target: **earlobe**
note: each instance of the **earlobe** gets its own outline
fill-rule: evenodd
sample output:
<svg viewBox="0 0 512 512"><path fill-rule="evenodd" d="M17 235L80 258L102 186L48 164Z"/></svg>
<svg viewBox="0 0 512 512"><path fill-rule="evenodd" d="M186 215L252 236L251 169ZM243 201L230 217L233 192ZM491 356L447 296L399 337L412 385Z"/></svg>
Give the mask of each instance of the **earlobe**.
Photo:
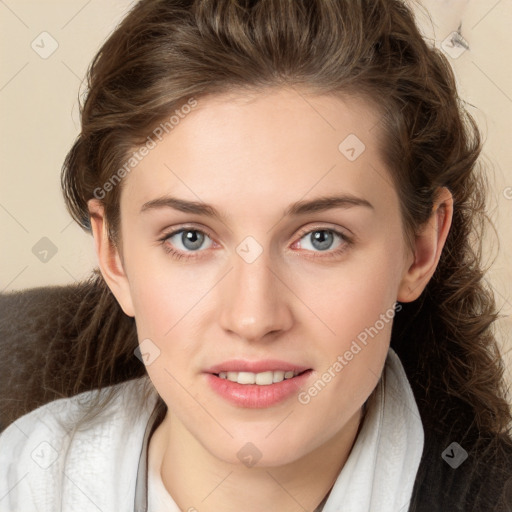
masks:
<svg viewBox="0 0 512 512"><path fill-rule="evenodd" d="M407 269L400 284L397 300L401 302L412 302L420 296L430 280L436 269L451 226L453 211L453 196L447 188L443 187L439 191L430 217L415 237L413 261Z"/></svg>
<svg viewBox="0 0 512 512"><path fill-rule="evenodd" d="M98 199L92 199L88 201L88 206L96 253L101 273L107 284L125 313L129 316L134 316L134 311L128 279L119 250L108 236L103 204Z"/></svg>

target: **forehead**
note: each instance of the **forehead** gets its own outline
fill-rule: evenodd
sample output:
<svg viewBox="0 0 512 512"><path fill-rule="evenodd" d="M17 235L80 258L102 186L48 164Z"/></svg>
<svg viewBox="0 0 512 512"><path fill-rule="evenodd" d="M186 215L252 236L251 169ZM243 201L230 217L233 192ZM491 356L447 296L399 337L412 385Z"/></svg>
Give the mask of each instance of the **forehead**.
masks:
<svg viewBox="0 0 512 512"><path fill-rule="evenodd" d="M197 105L188 114L181 116L179 121L138 164L125 179L121 209L139 210L143 204L165 194L178 195L185 199L216 204L229 215L230 206L234 207L237 215L265 214L270 203L288 204L302 198L330 194L334 192L374 196L374 200L389 200L394 193L389 175L383 164L378 146L379 114L370 104L359 98L308 94L292 88L247 94L235 93L218 95L197 99Z"/></svg>

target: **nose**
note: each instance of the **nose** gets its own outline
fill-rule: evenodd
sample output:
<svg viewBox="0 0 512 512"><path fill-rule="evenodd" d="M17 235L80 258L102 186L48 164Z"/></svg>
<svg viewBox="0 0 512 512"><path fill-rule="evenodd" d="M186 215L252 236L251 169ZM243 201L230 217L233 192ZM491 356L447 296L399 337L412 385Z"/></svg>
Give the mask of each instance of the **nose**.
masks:
<svg viewBox="0 0 512 512"><path fill-rule="evenodd" d="M231 335L247 341L260 341L265 338L274 339L280 333L287 331L291 327L293 319L290 301L291 293L284 280L274 268L266 250L257 259L249 263L236 253L233 256L233 268L222 284L220 303L221 304L220 321L221 327Z"/></svg>

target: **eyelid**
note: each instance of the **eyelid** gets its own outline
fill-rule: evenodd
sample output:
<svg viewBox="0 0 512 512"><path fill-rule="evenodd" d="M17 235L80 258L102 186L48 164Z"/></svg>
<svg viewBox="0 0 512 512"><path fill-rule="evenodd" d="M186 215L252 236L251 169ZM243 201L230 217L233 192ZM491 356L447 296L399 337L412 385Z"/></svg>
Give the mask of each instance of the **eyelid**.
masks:
<svg viewBox="0 0 512 512"><path fill-rule="evenodd" d="M162 234L159 238L160 241L167 239L183 231L187 231L187 230L200 232L206 235L213 240L215 240L211 232L205 227L201 226L184 224L177 227L170 228L162 230Z"/></svg>
<svg viewBox="0 0 512 512"><path fill-rule="evenodd" d="M337 234L342 237L345 241L350 242L355 242L356 238L352 231L348 230L347 228L328 226L324 223L320 223L319 225L305 228L299 231L297 235L298 238L301 238L305 235L315 231L331 231Z"/></svg>

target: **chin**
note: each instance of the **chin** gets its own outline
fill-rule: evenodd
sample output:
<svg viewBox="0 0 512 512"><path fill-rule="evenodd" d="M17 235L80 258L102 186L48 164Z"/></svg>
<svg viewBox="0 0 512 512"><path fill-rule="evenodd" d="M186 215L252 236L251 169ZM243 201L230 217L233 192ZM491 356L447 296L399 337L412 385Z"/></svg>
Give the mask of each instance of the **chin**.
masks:
<svg viewBox="0 0 512 512"><path fill-rule="evenodd" d="M246 430L233 433L235 438L226 443L219 443L217 439L212 439L203 445L214 457L227 463L242 467L279 467L295 462L317 447L318 443L307 435L301 436L296 432L289 432L284 429L271 432L276 426L275 422L271 428L263 430L272 434L262 434L262 431Z"/></svg>

